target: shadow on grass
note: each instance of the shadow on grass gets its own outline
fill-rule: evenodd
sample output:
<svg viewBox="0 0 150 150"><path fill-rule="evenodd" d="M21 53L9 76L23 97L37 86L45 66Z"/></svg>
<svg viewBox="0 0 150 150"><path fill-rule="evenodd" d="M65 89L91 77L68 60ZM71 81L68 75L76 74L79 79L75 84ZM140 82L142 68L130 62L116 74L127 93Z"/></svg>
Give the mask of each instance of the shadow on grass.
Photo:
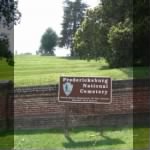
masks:
<svg viewBox="0 0 150 150"><path fill-rule="evenodd" d="M67 143L63 143L64 147L67 148L85 148L93 146L97 146L110 145L124 144L126 143L121 140L116 138L114 139L107 136L104 136L103 134L102 138L104 138L100 140L96 140L80 141L75 141L69 136L65 136L68 142Z"/></svg>
<svg viewBox="0 0 150 150"><path fill-rule="evenodd" d="M138 79L143 78L149 78L150 74L150 71L148 67L130 67L128 68L119 68L119 70L123 72L130 78Z"/></svg>
<svg viewBox="0 0 150 150"><path fill-rule="evenodd" d="M30 130L18 130L14 132L16 136L17 135L30 135L39 134L52 133L64 133L64 130L62 129L42 129L38 130L40 129L36 130L37 129L33 130L32 129Z"/></svg>
<svg viewBox="0 0 150 150"><path fill-rule="evenodd" d="M133 68L111 68L107 65L103 65L105 66L102 66L98 69L101 70L107 70L105 71L109 70L118 69L118 71L120 71L127 75L129 78L133 78Z"/></svg>
<svg viewBox="0 0 150 150"><path fill-rule="evenodd" d="M96 126L98 127L92 126L87 126L89 127L84 127L70 128L69 131L71 131L73 133L77 133L81 132L92 131L96 132L100 130L100 127ZM124 127L116 127L118 128L114 127L104 127L102 128L104 132L107 131L118 131L123 130L127 128L130 128L131 127L126 127L126 128Z"/></svg>
<svg viewBox="0 0 150 150"><path fill-rule="evenodd" d="M62 128L58 128L60 129L42 129L38 130L40 129L36 130L37 129L33 130L32 129L30 130L18 130L14 131L14 134L17 135L25 135L38 134L53 133L60 133L64 134L64 129ZM74 128L69 128L69 132L72 133L78 133L88 131L93 131L97 132L99 129L99 127L78 127ZM125 128L120 127L120 128L118 127L117 129L112 127L113 128L103 128L104 133L106 131L115 131L120 130L118 131L125 129Z"/></svg>
<svg viewBox="0 0 150 150"><path fill-rule="evenodd" d="M69 57L65 56L67 57L57 57L61 59L74 60L83 60L78 57L73 57L67 56Z"/></svg>
<svg viewBox="0 0 150 150"><path fill-rule="evenodd" d="M106 65L108 64L102 66L98 69L101 70L107 70L112 69L108 66L110 65Z"/></svg>
<svg viewBox="0 0 150 150"><path fill-rule="evenodd" d="M125 73L129 78L133 78L133 68L120 68L119 70Z"/></svg>
<svg viewBox="0 0 150 150"><path fill-rule="evenodd" d="M7 149L7 150L10 149L14 148L14 136L13 131L7 131L9 132L4 131L0 131L0 150L4 149L2 150Z"/></svg>
<svg viewBox="0 0 150 150"><path fill-rule="evenodd" d="M13 136L14 135L14 131L6 131L0 130L0 137L11 135Z"/></svg>

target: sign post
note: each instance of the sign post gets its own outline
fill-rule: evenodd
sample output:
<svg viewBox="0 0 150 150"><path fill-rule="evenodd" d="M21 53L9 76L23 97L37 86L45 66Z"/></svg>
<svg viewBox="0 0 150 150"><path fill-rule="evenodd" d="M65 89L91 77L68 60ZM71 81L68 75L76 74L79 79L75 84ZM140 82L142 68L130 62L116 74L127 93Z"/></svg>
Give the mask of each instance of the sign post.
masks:
<svg viewBox="0 0 150 150"><path fill-rule="evenodd" d="M60 79L59 87L58 92L58 102L67 103L65 104L72 103L81 103L85 104L89 103L98 104L111 104L112 100L112 82L111 78L107 77L77 77L61 76ZM69 124L69 105L65 105L65 120L64 118L65 124L65 136L69 136L68 128ZM102 131L101 132L102 134Z"/></svg>
<svg viewBox="0 0 150 150"><path fill-rule="evenodd" d="M65 105L65 113L64 124L65 128L64 126L65 130L65 136L68 137L69 135L68 128L69 118L68 105Z"/></svg>

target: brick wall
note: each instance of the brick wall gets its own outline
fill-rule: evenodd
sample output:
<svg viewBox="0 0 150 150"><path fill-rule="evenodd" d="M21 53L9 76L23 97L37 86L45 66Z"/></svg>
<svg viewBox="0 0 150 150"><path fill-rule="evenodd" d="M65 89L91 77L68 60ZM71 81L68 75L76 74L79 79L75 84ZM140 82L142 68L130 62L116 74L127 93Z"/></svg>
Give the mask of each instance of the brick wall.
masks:
<svg viewBox="0 0 150 150"><path fill-rule="evenodd" d="M0 130L7 129L9 126L9 128L13 128L13 122L9 122L12 120L12 121L14 120L10 118L13 118L14 115L13 114L14 110L12 109L14 108L13 103L14 105L13 101L13 97L12 99L13 93L12 94L13 88L13 84L11 82L7 81L0 81ZM9 97L11 94L11 98Z"/></svg>
<svg viewBox="0 0 150 150"><path fill-rule="evenodd" d="M64 115L66 108L68 108L69 118L69 127L75 126L96 125L104 124L102 125L132 125L133 118L133 111L135 115L136 114L144 114L142 118L140 115L140 122L145 119L146 113L149 113L150 105L149 106L150 94L150 88L149 79L145 80L123 80L113 81L112 86L113 89L112 94L112 104L108 105L109 104L103 104L99 105L93 104L65 104L57 102L57 95L58 89L57 85L40 86L30 87L14 88L14 97L13 99L13 94L9 94L8 103L12 103L12 102L14 98L14 116L15 119L14 124L16 129L30 129L60 127L64 127ZM0 100L0 109L4 105L2 100ZM8 105L8 110L12 109L13 104ZM1 110L0 112L0 116L3 116Z"/></svg>

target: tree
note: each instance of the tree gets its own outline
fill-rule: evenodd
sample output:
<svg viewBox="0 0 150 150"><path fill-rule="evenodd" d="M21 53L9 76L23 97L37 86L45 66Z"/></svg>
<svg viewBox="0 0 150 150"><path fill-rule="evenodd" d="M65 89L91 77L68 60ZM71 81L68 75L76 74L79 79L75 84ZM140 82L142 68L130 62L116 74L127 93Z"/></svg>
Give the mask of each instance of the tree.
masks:
<svg viewBox="0 0 150 150"><path fill-rule="evenodd" d="M107 56L108 63L109 61L110 66L117 67L123 67L132 66L133 62L133 26L132 22L130 22L127 18L125 22L119 22L118 24L114 25L110 28L110 30L108 34L108 41L110 45L111 49L111 53L110 54L108 58Z"/></svg>
<svg viewBox="0 0 150 150"><path fill-rule="evenodd" d="M93 59L91 58L97 59L101 57L105 57L110 65L110 67L138 66L149 66L149 60L150 54L149 50L150 28L149 29L150 23L150 9L149 0L133 0L135 1L127 0L117 0L119 1L111 0L101 0L101 4L93 10L89 11L84 20L83 23L77 31L75 35L74 42L74 48L78 54L83 58L89 59Z"/></svg>
<svg viewBox="0 0 150 150"><path fill-rule="evenodd" d="M87 11L86 16L80 27L77 31L74 38L74 48L80 57L85 59L96 59L96 60L102 57L106 58L106 59L110 65L110 67L127 66L133 65L131 60L133 55L132 54L133 37L132 36L133 32L132 15L132 4L130 0L125 0L127 1L121 0L117 1L117 2L113 0L102 0L100 5L92 9Z"/></svg>
<svg viewBox="0 0 150 150"><path fill-rule="evenodd" d="M7 53L9 45L9 42L7 36L5 34L1 34L0 41L0 55L1 57L5 57L6 58L7 57Z"/></svg>
<svg viewBox="0 0 150 150"><path fill-rule="evenodd" d="M14 26L12 25L15 25L19 22L21 15L22 14L18 11L17 6L18 8L18 1L14 0L0 0L0 15L1 13L0 18L0 24L4 26L2 27L6 27L10 28Z"/></svg>
<svg viewBox="0 0 150 150"><path fill-rule="evenodd" d="M105 57L107 53L107 49L109 49L109 45L107 39L108 25L102 21L102 7L100 6L98 6L93 9L87 10L84 21L82 23L78 29L74 37L74 41L73 45L76 52L80 57L80 58L89 59L87 60L93 59L93 58L97 60L101 57Z"/></svg>
<svg viewBox="0 0 150 150"><path fill-rule="evenodd" d="M96 49L98 45L96 38L95 40L96 34L97 33L98 33L97 27L95 22L96 20L95 12L92 10L87 10L85 17L86 15L86 17L80 26L77 30L74 37L73 45L76 52L76 54L78 54L80 58L86 59L87 58L89 60L94 57L94 58L97 57L96 53Z"/></svg>
<svg viewBox="0 0 150 150"><path fill-rule="evenodd" d="M62 27L60 42L60 45L61 47L66 46L66 47L71 49L71 56L74 56L75 54L74 50L73 49L73 38L76 31L79 27L81 23L83 20L86 8L87 8L87 5L84 3L82 3L82 0L75 0L74 2L67 0L65 0L64 3L64 13Z"/></svg>
<svg viewBox="0 0 150 150"><path fill-rule="evenodd" d="M111 0L102 0L103 14L103 18L104 22L106 22L110 25L108 33L110 33L110 29L112 26L116 26L117 29L119 23L126 24L126 26L131 32L132 30L132 35L130 32L130 37L128 43L130 43L132 46L132 52L133 66L148 66L149 64L149 60L150 54L148 49L149 49L150 30L149 25L150 27L150 9L149 0L132 0L134 1L128 0L124 1L124 0L115 1ZM128 19L128 24L127 26L126 20ZM125 36L125 34L122 34L122 36ZM129 41L131 40L133 35L133 40ZM122 39L126 37L120 37ZM125 40L124 42L126 43L127 41ZM130 63L126 61L128 64ZM128 59L127 59L128 61L130 60ZM120 65L121 67L121 62ZM132 27L131 25L132 23Z"/></svg>
<svg viewBox="0 0 150 150"><path fill-rule="evenodd" d="M3 32L2 33L3 29L8 30L13 29L13 26L20 22L21 13L20 13L17 8L18 6L18 2L15 0L0 0L0 28L2 29L1 33L0 34L0 55L1 59L2 57L6 58L6 59L8 63L8 64L13 65L14 63L13 59L13 55L11 51L9 49L9 41L8 36L4 33Z"/></svg>
<svg viewBox="0 0 150 150"><path fill-rule="evenodd" d="M106 33L107 39L106 39L108 43L109 49L107 49L107 55L105 55L105 57L107 60L111 68L112 67L123 67L132 66L133 64L133 2L130 0L125 0L127 1L121 0L117 1L109 0L102 0L102 5L103 13L102 17L104 22L108 24L107 32Z"/></svg>
<svg viewBox="0 0 150 150"><path fill-rule="evenodd" d="M134 3L133 10L133 35L134 39L133 44L134 63L134 66L149 66L149 62L150 54L149 50L150 48L150 14L150 9L149 0L142 0L138 1L134 0L133 3Z"/></svg>
<svg viewBox="0 0 150 150"><path fill-rule="evenodd" d="M39 50L39 54L40 53L43 55L54 55L54 48L57 44L57 42L58 38L56 32L54 31L52 30L54 29L48 28L44 34L42 36L41 41L41 45Z"/></svg>
<svg viewBox="0 0 150 150"><path fill-rule="evenodd" d="M13 66L14 64L13 55L11 51L9 49L9 41L6 35L5 34L1 34L0 41L0 58L6 58L6 60L8 64Z"/></svg>

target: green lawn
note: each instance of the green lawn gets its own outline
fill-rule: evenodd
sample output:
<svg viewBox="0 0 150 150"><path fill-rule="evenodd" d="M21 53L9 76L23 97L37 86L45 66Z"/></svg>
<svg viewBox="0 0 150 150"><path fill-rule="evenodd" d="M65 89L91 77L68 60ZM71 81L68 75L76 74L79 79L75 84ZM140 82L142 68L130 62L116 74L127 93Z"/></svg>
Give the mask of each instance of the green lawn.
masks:
<svg viewBox="0 0 150 150"><path fill-rule="evenodd" d="M14 67L8 65L6 61L4 60L6 59L0 59L0 80L13 80L14 78Z"/></svg>
<svg viewBox="0 0 150 150"><path fill-rule="evenodd" d="M141 150L145 149L143 150L149 150L150 146L150 128L137 128L139 127L133 129L133 133L134 137L133 135L134 139L133 142L134 148L135 150L141 148Z"/></svg>
<svg viewBox="0 0 150 150"><path fill-rule="evenodd" d="M100 135L99 132L98 128L94 127L81 127L79 128L73 128L69 130L69 137L65 137L63 129L48 129L19 131L15 131L15 134L11 133L12 132L6 133L1 133L0 131L0 149L12 148L13 147L16 149L52 149L65 150L74 149L78 150L80 149L101 150L130 150L134 148L135 150L139 150L148 149L150 145L149 140L149 133L150 129L148 128L134 128L134 129L130 127L126 128L120 128L116 127L112 128L105 128L103 131L103 135Z"/></svg>
<svg viewBox="0 0 150 150"><path fill-rule="evenodd" d="M6 148L9 149L14 147L14 139L13 132L4 132L0 131L0 150L5 150Z"/></svg>
<svg viewBox="0 0 150 150"><path fill-rule="evenodd" d="M15 86L24 86L39 85L54 84L58 84L59 78L61 75L80 76L105 76L112 77L113 80L129 79L136 78L144 78L149 77L150 73L149 69L145 67L137 67L133 69L134 68L119 68L109 69L108 66L107 62L103 59L99 61L92 60L89 62L85 60L83 60L71 58L53 57L49 56L25 56L21 55L23 56L15 56L14 76L15 82ZM13 67L8 66L6 62L4 60L0 60L0 80L12 79L13 75Z"/></svg>
<svg viewBox="0 0 150 150"><path fill-rule="evenodd" d="M49 149L55 149L55 148L63 150L64 149L70 149L74 148L78 149L82 148L87 148L92 150L97 149L95 150L105 149L110 150L121 149L119 150L126 149L131 149L133 146L133 133L131 128L117 129L114 128L110 129L106 129L104 132L104 136L102 136L98 135L97 129L92 127L90 128L78 128L70 130L70 135L69 137L65 137L63 131L64 130L57 130L59 129L53 130L37 131L31 131L25 132L21 131L16 133L15 136L15 148L23 148L30 149L28 148Z"/></svg>
<svg viewBox="0 0 150 150"><path fill-rule="evenodd" d="M15 59L15 70L14 74L15 80L15 86L23 86L36 85L53 84L57 84L61 75L82 76L108 76L113 78L111 79L132 79L133 77L133 68L127 68L109 69L108 66L107 62L103 59L99 61L91 60L93 61L88 62L85 60L74 59L68 58L55 57L45 56L16 56ZM134 76L135 78L146 77L150 75L148 68L140 67L134 69Z"/></svg>

